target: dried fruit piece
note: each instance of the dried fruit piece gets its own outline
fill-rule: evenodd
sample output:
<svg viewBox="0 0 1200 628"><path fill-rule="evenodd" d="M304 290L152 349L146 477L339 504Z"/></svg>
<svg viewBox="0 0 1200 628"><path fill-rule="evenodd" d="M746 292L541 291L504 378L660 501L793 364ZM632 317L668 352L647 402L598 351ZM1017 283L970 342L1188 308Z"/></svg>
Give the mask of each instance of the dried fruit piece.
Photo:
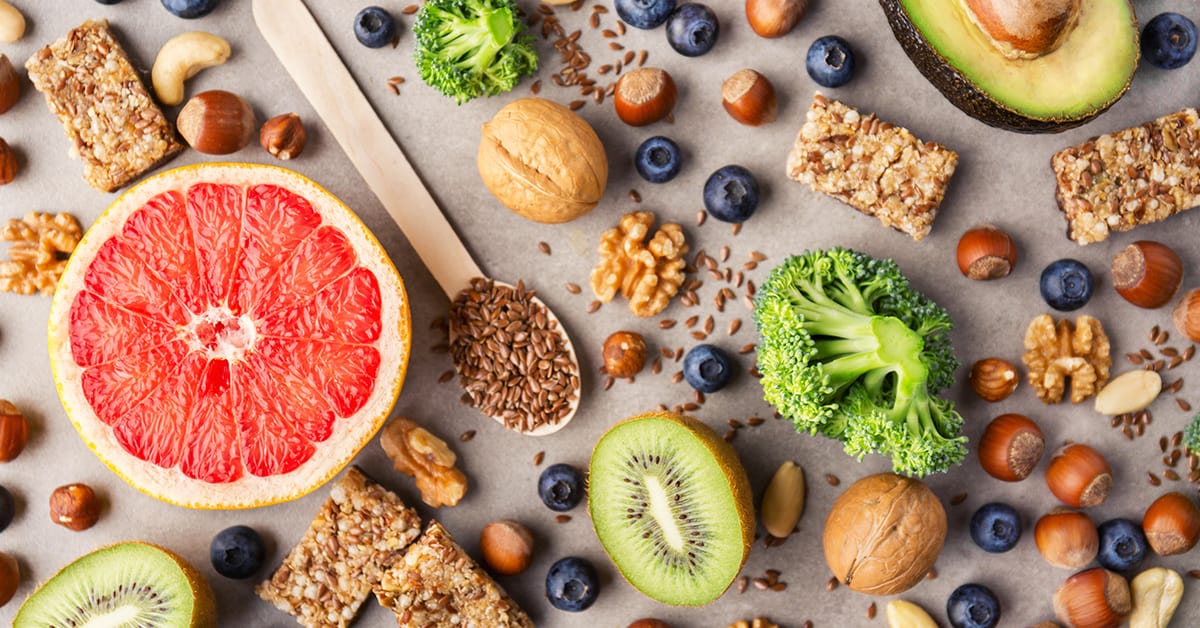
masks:
<svg viewBox="0 0 1200 628"><path fill-rule="evenodd" d="M381 434L380 443L388 457L392 460L395 470L415 478L423 501L431 507L454 506L461 500L467 489L467 479L460 469L455 468L457 457L444 441L408 419L399 416L386 426Z"/></svg>
<svg viewBox="0 0 1200 628"><path fill-rule="evenodd" d="M1057 323L1048 315L1040 315L1032 321L1027 329L1024 341L1026 351L1022 359L1028 370L1028 379L1040 399L1047 404L1061 401L1066 385L1066 380L1070 378L1071 402L1078 403L1091 396L1107 381L1111 362L1109 340L1100 322L1091 316L1084 315L1077 318L1074 327L1065 319Z"/></svg>
<svg viewBox="0 0 1200 628"><path fill-rule="evenodd" d="M624 214L617 227L603 233L599 246L600 260L591 274L591 286L597 298L604 302L610 302L618 292L627 298L632 312L639 317L653 316L665 309L684 281L685 255L689 250L681 227L675 223L663 223L647 244L646 239L655 220L653 212L640 211Z"/></svg>

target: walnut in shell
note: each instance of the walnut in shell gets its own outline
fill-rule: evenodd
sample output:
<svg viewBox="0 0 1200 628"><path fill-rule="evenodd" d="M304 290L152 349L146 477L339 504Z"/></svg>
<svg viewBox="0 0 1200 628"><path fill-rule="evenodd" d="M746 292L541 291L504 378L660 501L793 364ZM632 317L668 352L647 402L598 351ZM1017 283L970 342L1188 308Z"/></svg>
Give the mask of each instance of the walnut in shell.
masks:
<svg viewBox="0 0 1200 628"><path fill-rule="evenodd" d="M631 312L640 317L654 316L665 309L684 281L685 255L689 251L681 227L674 223L663 224L650 240L646 241L655 220L653 212L641 211L623 215L618 226L603 233L599 244L600 261L591 273L590 283L597 298L605 302L611 301L618 292L628 299Z"/></svg>
<svg viewBox="0 0 1200 628"><path fill-rule="evenodd" d="M1074 327L1065 319L1055 323L1050 315L1041 315L1034 319L1027 329L1024 341L1026 351L1022 359L1028 370L1028 379L1040 399L1046 403L1057 403L1062 399L1066 386L1066 380L1070 379L1070 400L1076 404L1094 395L1107 381L1111 364L1109 340L1100 322L1091 316L1083 315L1076 319Z"/></svg>
<svg viewBox="0 0 1200 628"><path fill-rule="evenodd" d="M595 207L603 196L607 182L608 166L603 144L595 132L585 120L559 104L539 98L522 98L504 107L489 121L484 124L477 159L478 169L487 189L508 208L527 219L543 223L565 223L580 217Z"/></svg>

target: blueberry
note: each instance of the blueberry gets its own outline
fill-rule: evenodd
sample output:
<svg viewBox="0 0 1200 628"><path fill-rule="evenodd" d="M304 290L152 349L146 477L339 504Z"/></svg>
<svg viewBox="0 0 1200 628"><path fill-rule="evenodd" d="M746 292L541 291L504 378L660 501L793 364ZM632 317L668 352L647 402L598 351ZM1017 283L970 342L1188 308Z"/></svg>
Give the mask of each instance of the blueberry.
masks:
<svg viewBox="0 0 1200 628"><path fill-rule="evenodd" d="M121 2L121 0L96 0L98 3L106 5L112 5Z"/></svg>
<svg viewBox="0 0 1200 628"><path fill-rule="evenodd" d="M552 605L557 609L570 612L580 612L590 607L599 594L599 581L596 571L590 562L581 557L566 557L553 564L546 577L546 595Z"/></svg>
<svg viewBox="0 0 1200 628"><path fill-rule="evenodd" d="M1138 564L1146 554L1147 542L1140 525L1128 519L1119 518L1104 522L1098 528L1100 550L1096 560L1104 567L1113 571L1126 571Z"/></svg>
<svg viewBox="0 0 1200 628"><path fill-rule="evenodd" d="M716 170L706 181L704 189L704 203L707 210L713 217L726 222L739 223L751 217L757 208L759 197L759 187L756 179L746 168L736 165L729 165Z"/></svg>
<svg viewBox="0 0 1200 628"><path fill-rule="evenodd" d="M686 3L681 5L669 16L666 29L668 42L675 51L685 56L694 57L703 55L710 51L716 43L719 33L719 23L717 17L710 8L703 4L695 3Z"/></svg>
<svg viewBox="0 0 1200 628"><path fill-rule="evenodd" d="M959 587L952 592L947 603L947 613L950 624L955 628L991 628L997 625L1001 615L1000 604L992 591L983 585L969 583Z"/></svg>
<svg viewBox="0 0 1200 628"><path fill-rule="evenodd" d="M262 566L266 554L263 540L256 530L246 526L240 525L224 529L215 536L210 546L210 558L213 568L220 574L228 578L243 579L253 576Z"/></svg>
<svg viewBox="0 0 1200 628"><path fill-rule="evenodd" d="M971 518L970 527L970 534L974 542L983 550L992 553L1002 553L1011 550L1017 543L1021 535L1022 529L1019 515L1014 508L1006 504L993 502L986 504L977 510Z"/></svg>
<svg viewBox="0 0 1200 628"><path fill-rule="evenodd" d="M837 36L827 36L817 39L808 50L806 58L806 68L809 75L819 85L830 88L840 87L848 82L852 77L855 67L855 60L854 55L847 41Z"/></svg>
<svg viewBox="0 0 1200 628"><path fill-rule="evenodd" d="M676 5L676 0L615 0L615 9L620 19L629 25L641 29L654 29L666 22Z"/></svg>
<svg viewBox="0 0 1200 628"><path fill-rule="evenodd" d="M370 6L361 10L354 18L354 32L359 42L363 45L370 48L380 48L391 43L396 35L396 22L389 12L378 6Z"/></svg>
<svg viewBox="0 0 1200 628"><path fill-rule="evenodd" d="M1042 297L1049 306L1059 311L1069 311L1081 308L1090 300L1093 290L1093 281L1090 271L1082 262L1072 259L1060 259L1047 266L1041 274L1040 287Z"/></svg>
<svg viewBox="0 0 1200 628"><path fill-rule="evenodd" d="M1195 54L1197 46L1197 32L1195 24L1188 17L1172 12L1166 12L1156 16L1147 23L1141 35L1141 49L1143 57L1152 64L1163 69L1175 69L1187 64Z"/></svg>
<svg viewBox="0 0 1200 628"><path fill-rule="evenodd" d="M2 532L9 526L13 519L15 514L15 503L12 495L4 486L0 486L0 532Z"/></svg>
<svg viewBox="0 0 1200 628"><path fill-rule="evenodd" d="M635 154L635 168L640 176L651 183L664 183L671 180L679 173L681 166L681 158L679 146L671 139L661 136L656 136L648 139L639 146Z"/></svg>
<svg viewBox="0 0 1200 628"><path fill-rule="evenodd" d="M538 486L539 495L546 506L552 510L560 512L568 511L577 506L585 495L584 479L582 474L574 467L567 464L559 463L546 468L539 477Z"/></svg>
<svg viewBox="0 0 1200 628"><path fill-rule="evenodd" d="M216 8L219 0L161 0L162 4L169 12L178 17L188 19L192 19L202 17L206 15Z"/></svg>
<svg viewBox="0 0 1200 628"><path fill-rule="evenodd" d="M703 393L711 393L720 390L728 383L733 372L733 365L727 354L719 348L708 344L702 344L694 347L685 355L683 366L684 377L694 389Z"/></svg>

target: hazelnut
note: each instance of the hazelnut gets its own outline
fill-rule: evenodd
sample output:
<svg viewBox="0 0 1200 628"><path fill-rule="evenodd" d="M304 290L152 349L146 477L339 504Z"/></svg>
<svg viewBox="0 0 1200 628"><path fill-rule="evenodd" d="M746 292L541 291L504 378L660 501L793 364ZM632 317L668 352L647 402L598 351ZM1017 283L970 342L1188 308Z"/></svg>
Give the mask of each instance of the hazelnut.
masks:
<svg viewBox="0 0 1200 628"><path fill-rule="evenodd" d="M1131 592L1127 582L1122 576L1100 567L1095 567L1073 575L1055 592L1053 604L1058 619L1068 625L1078 628L1103 628L1119 626L1132 612Z"/></svg>
<svg viewBox="0 0 1200 628"><path fill-rule="evenodd" d="M1075 508L1086 508L1102 504L1107 497L1112 483L1112 471L1110 466L1101 454L1089 446L1078 443L1071 443L1059 449L1054 455L1045 473L1046 482L1050 490L1061 501Z"/></svg>
<svg viewBox="0 0 1200 628"><path fill-rule="evenodd" d="M0 552L0 607L2 607L12 598L19 586L20 578L19 565L14 557L4 552Z"/></svg>
<svg viewBox="0 0 1200 628"><path fill-rule="evenodd" d="M721 91L724 108L732 118L742 124L750 126L757 126L774 121L777 113L777 100L774 87L766 77L752 69L742 69L730 76L722 85Z"/></svg>
<svg viewBox="0 0 1200 628"><path fill-rule="evenodd" d="M969 374L969 382L971 387L978 396L985 401L994 402L1000 401L1006 398L1014 392L1019 383L1017 368L1013 363L999 358L988 358L975 362Z"/></svg>
<svg viewBox="0 0 1200 628"><path fill-rule="evenodd" d="M261 146L273 156L285 161L300 155L305 146L307 138L306 130L300 117L294 113L287 113L273 117L262 126L259 137Z"/></svg>
<svg viewBox="0 0 1200 628"><path fill-rule="evenodd" d="M0 114L3 114L13 107L20 97L21 89L20 78L12 63L6 55L0 54Z"/></svg>
<svg viewBox="0 0 1200 628"><path fill-rule="evenodd" d="M1200 539L1200 510L1189 497L1179 492L1171 492L1163 495L1154 501L1147 510L1142 521L1143 530L1150 546L1159 556L1165 556L1183 553L1192 549Z"/></svg>
<svg viewBox="0 0 1200 628"><path fill-rule="evenodd" d="M501 575L515 575L524 571L531 564L533 548L533 537L529 530L518 522L508 519L492 521L483 528L480 539L480 549L484 560L492 570Z"/></svg>
<svg viewBox="0 0 1200 628"><path fill-rule="evenodd" d="M218 155L233 153L245 147L252 141L255 131L258 127L254 113L248 103L241 96L222 90L210 90L196 95L185 104L177 117L177 126L180 133L192 148L202 153Z"/></svg>
<svg viewBox="0 0 1200 628"><path fill-rule="evenodd" d="M642 618L630 623L627 628L670 628L669 624L661 620L653 618Z"/></svg>
<svg viewBox="0 0 1200 628"><path fill-rule="evenodd" d="M1035 543L1043 558L1053 566L1068 569L1078 569L1090 563L1098 555L1099 545L1098 531L1092 520L1085 513L1064 508L1056 508L1040 518L1035 525Z"/></svg>
<svg viewBox="0 0 1200 628"><path fill-rule="evenodd" d="M808 0L745 0L745 11L748 22L754 32L763 38L775 38L783 36L792 30L804 15L808 5Z"/></svg>
<svg viewBox="0 0 1200 628"><path fill-rule="evenodd" d="M15 178L18 167L17 159L17 155L6 141L0 137L0 185L5 185L12 182Z"/></svg>
<svg viewBox="0 0 1200 628"><path fill-rule="evenodd" d="M50 496L50 517L53 522L75 531L85 530L93 526L97 521L99 517L100 506L99 501L93 490L88 485L80 483L74 483L56 488Z"/></svg>
<svg viewBox="0 0 1200 628"><path fill-rule="evenodd" d="M1172 314L1172 321L1178 330L1194 342L1200 342L1200 289L1192 289L1184 294L1174 308Z"/></svg>
<svg viewBox="0 0 1200 628"><path fill-rule="evenodd" d="M632 377L643 369L647 353L647 348L643 337L635 332L619 331L612 334L605 340L602 353L605 369L608 375L617 378L625 378Z"/></svg>
<svg viewBox="0 0 1200 628"><path fill-rule="evenodd" d="M1042 456L1044 449L1044 437L1037 424L1026 416L1015 414L1004 414L994 419L987 427L979 442L978 454L981 466L991 476L1004 481L1014 482L1025 479L1036 467Z"/></svg>
<svg viewBox="0 0 1200 628"><path fill-rule="evenodd" d="M1166 245L1152 241L1138 241L1126 247L1113 258L1111 268L1114 288L1126 300L1139 307L1150 309L1161 307L1172 300L1181 286L1183 275L1183 264L1179 255Z"/></svg>
<svg viewBox="0 0 1200 628"><path fill-rule="evenodd" d="M9 462L16 458L21 452L26 444L28 437L28 428L26 419L18 409L9 401L0 399L0 462Z"/></svg>
<svg viewBox="0 0 1200 628"><path fill-rule="evenodd" d="M973 280L987 280L1001 278L1009 275L1016 264L1018 257L1015 243L1008 234L996 227L989 225L981 225L973 228L964 233L959 241L956 253L958 266L963 275Z"/></svg>
<svg viewBox="0 0 1200 628"><path fill-rule="evenodd" d="M616 83L613 99L615 112L622 121L631 126L643 126L661 120L671 113L676 102L677 92L675 84L669 73L659 68L639 68L622 76Z"/></svg>

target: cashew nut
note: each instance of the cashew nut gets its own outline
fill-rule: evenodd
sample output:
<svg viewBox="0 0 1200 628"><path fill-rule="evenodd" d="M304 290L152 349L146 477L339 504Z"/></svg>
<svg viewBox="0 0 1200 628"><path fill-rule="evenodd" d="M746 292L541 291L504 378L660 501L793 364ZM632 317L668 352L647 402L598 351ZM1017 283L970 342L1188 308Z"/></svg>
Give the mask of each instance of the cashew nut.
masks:
<svg viewBox="0 0 1200 628"><path fill-rule="evenodd" d="M1183 583L1179 574L1174 570L1158 567L1145 570L1134 578L1131 584L1131 590L1133 601L1133 610L1130 619L1130 628L1167 628L1183 595Z"/></svg>
<svg viewBox="0 0 1200 628"><path fill-rule="evenodd" d="M180 34L167 41L158 53L152 69L152 83L157 96L162 103L169 106L179 105L184 99L184 81L192 77L203 69L223 64L231 54L230 44L224 39L208 32L193 31Z"/></svg>
<svg viewBox="0 0 1200 628"><path fill-rule="evenodd" d="M21 39L25 30L25 18L19 10L8 2L4 0L0 0L0 42L8 43L15 42Z"/></svg>

